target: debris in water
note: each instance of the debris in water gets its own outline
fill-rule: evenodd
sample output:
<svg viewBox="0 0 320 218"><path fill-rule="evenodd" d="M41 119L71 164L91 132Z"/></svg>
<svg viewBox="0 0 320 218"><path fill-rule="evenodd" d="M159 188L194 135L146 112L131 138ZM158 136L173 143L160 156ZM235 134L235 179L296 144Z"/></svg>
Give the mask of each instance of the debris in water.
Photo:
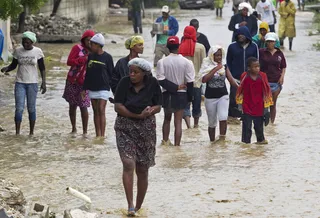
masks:
<svg viewBox="0 0 320 218"><path fill-rule="evenodd" d="M66 193L73 195L73 196L83 200L90 204L92 203L91 199L89 197L82 193L70 187L67 187L66 191L68 192Z"/></svg>

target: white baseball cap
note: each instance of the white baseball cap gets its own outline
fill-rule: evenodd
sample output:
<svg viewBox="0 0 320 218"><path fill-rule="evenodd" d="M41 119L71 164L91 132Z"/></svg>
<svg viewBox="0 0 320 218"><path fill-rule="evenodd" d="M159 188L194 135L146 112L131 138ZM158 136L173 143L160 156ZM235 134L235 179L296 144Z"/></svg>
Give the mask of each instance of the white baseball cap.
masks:
<svg viewBox="0 0 320 218"><path fill-rule="evenodd" d="M94 35L90 40L90 41L98 44L102 46L106 45L105 44L105 40L104 36L100 33L98 33Z"/></svg>
<svg viewBox="0 0 320 218"><path fill-rule="evenodd" d="M268 32L270 33L267 33L265 37L265 41L277 41L279 39L276 33L272 32Z"/></svg>
<svg viewBox="0 0 320 218"><path fill-rule="evenodd" d="M161 11L165 13L169 13L170 11L169 6L165 5L163 6Z"/></svg>

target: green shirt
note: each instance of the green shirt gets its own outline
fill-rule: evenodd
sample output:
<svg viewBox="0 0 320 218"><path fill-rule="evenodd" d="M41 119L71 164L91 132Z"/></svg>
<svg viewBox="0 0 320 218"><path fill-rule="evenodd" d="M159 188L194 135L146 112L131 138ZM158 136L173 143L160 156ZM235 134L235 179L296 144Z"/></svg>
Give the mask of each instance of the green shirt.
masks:
<svg viewBox="0 0 320 218"><path fill-rule="evenodd" d="M160 34L158 38L157 44L161 44L163 45L167 44L167 40L169 36L166 34ZM169 21L167 18L167 20L162 22L164 26L164 31L169 31Z"/></svg>

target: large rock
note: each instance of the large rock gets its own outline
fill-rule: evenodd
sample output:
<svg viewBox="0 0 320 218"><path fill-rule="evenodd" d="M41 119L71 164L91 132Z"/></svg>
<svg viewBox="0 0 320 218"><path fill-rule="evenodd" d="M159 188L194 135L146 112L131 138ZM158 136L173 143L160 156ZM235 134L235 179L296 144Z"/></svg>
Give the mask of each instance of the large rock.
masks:
<svg viewBox="0 0 320 218"><path fill-rule="evenodd" d="M22 218L23 216L24 218L26 201L21 190L10 181L3 178L0 178L0 210L3 209L9 217L18 218Z"/></svg>
<svg viewBox="0 0 320 218"><path fill-rule="evenodd" d="M78 209L73 209L71 210L66 210L64 213L64 218L96 218L98 217L96 213L91 213Z"/></svg>

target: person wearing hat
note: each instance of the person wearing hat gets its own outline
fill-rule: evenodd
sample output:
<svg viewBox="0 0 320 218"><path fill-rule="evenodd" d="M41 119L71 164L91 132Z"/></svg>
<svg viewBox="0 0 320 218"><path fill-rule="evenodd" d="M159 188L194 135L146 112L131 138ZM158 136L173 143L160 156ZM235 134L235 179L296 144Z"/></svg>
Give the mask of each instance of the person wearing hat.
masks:
<svg viewBox="0 0 320 218"><path fill-rule="evenodd" d="M103 47L105 43L105 38L101 33L97 33L90 39L91 51L88 57L87 66L87 70L83 86L84 90L88 90L89 97L90 97L93 110L94 114L94 120L96 135L98 137L105 137L105 128L106 124L105 109L108 98L109 99L111 92L110 93L111 88L110 83L112 75L114 68L113 60L112 56L103 50Z"/></svg>
<svg viewBox="0 0 320 218"><path fill-rule="evenodd" d="M149 168L155 165L156 143L156 121L155 114L161 112L162 96L161 89L156 78L153 77L151 72L152 66L149 62L141 58L134 58L128 62L129 72L129 76L125 76L119 83L115 96L115 110L118 114L115 123L116 140L118 149L123 166L123 183L128 204L128 216L134 216L137 211L141 208L148 186L148 176ZM137 178L137 190L138 192L135 206L133 202L133 189L134 171L136 172Z"/></svg>
<svg viewBox="0 0 320 218"><path fill-rule="evenodd" d="M42 94L46 93L46 77L44 61L44 55L41 49L33 45L37 41L35 33L28 31L22 34L22 46L14 50L12 63L8 66L1 69L1 72L5 73L14 70L18 66L16 77L15 88L14 95L15 93L15 119L16 135L20 135L20 130L25 103L25 98L27 102L27 107L29 115L29 120L30 128L29 135L33 135L36 119L36 101L38 90L38 68L41 74L42 82L40 88Z"/></svg>
<svg viewBox="0 0 320 218"><path fill-rule="evenodd" d="M231 31L233 31L232 42L236 41L236 36L237 30L241 27L246 26L249 30L249 32L252 37L257 34L258 29L257 25L257 21L255 17L252 15L253 11L253 10L250 4L245 2L244 2L239 5L239 12L231 17L231 19L229 23L228 28Z"/></svg>
<svg viewBox="0 0 320 218"><path fill-rule="evenodd" d="M281 46L283 46L283 42L286 37L290 38L289 39L289 49L291 52L292 48L293 38L296 37L295 18L296 11L295 4L290 0L285 0L280 4L279 11L280 16L279 29L279 33L280 42Z"/></svg>
<svg viewBox="0 0 320 218"><path fill-rule="evenodd" d="M262 22L259 27L259 34L255 35L252 39L252 41L256 43L259 49L261 48L265 48L266 46L266 42L265 37L266 35L269 31L269 26L267 22ZM275 46L275 47L279 48L280 46L280 42L281 41L277 40Z"/></svg>
<svg viewBox="0 0 320 218"><path fill-rule="evenodd" d="M156 40L155 54L154 61L154 67L156 67L158 62L164 55L166 56L170 54L169 50L166 46L168 37L170 36L174 36L178 33L179 29L179 25L178 22L174 16L169 15L170 11L169 6L166 5L162 7L162 16L157 18L155 22L158 23L162 23L164 28L162 34L158 34L157 33ZM153 30L151 34L153 38L156 34Z"/></svg>
<svg viewBox="0 0 320 218"><path fill-rule="evenodd" d="M130 51L129 55L118 60L112 75L111 88L113 93L115 93L118 84L122 78L129 75L129 69L128 65L129 61L135 58L139 57L139 54L142 54L144 49L144 40L142 36L133 36L131 37L125 41L125 48L129 50Z"/></svg>
<svg viewBox="0 0 320 218"><path fill-rule="evenodd" d="M81 38L81 43L73 46L68 57L67 64L70 68L67 77L63 97L69 104L69 115L72 127L72 133L77 133L76 122L76 117L77 107L80 107L82 121L83 133L84 135L87 134L88 118L89 120L88 109L86 108L90 107L90 101L87 90L83 93L83 85L86 72L86 64L90 49L90 40L95 34L93 30L86 30Z"/></svg>
<svg viewBox="0 0 320 218"><path fill-rule="evenodd" d="M264 22L268 23L268 24L270 31L271 32L275 32L275 25L277 21L275 12L276 10L273 4L270 0L261 0L257 3L256 10L261 16L261 20Z"/></svg>
<svg viewBox="0 0 320 218"><path fill-rule="evenodd" d="M156 71L156 76L159 82L163 89L163 97L164 119L162 130L163 132L163 136L162 145L172 145L169 139L171 118L174 113L174 123L175 129L174 146L180 146L181 139L182 135L182 122L184 110L188 104L193 98L193 85L195 78L195 70L193 65L191 61L179 54L179 38L176 36L170 36L167 41L167 47L171 53L168 56L160 60L158 63Z"/></svg>
<svg viewBox="0 0 320 218"><path fill-rule="evenodd" d="M278 40L278 36L274 33L267 33L265 37L265 42L266 40L267 47L263 49L260 49L259 53L259 57L261 66L261 71L266 73L270 87L272 92L272 96L274 104L270 107L271 123L275 123L276 114L276 110L277 100L280 93L282 89L284 82L284 78L286 70L286 59L283 53L276 45Z"/></svg>

